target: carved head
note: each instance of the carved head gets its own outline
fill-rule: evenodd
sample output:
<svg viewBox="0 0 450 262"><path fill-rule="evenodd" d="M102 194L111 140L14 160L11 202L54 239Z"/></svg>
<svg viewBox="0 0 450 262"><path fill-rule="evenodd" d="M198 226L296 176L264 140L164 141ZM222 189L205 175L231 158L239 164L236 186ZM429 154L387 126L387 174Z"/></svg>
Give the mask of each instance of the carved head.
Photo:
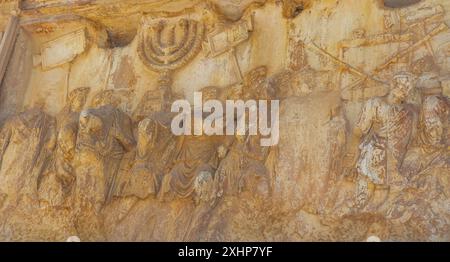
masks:
<svg viewBox="0 0 450 262"><path fill-rule="evenodd" d="M202 96L202 101L205 102L209 100L219 99L220 91L221 90L217 87L213 86L209 86L202 89L201 88Z"/></svg>
<svg viewBox="0 0 450 262"><path fill-rule="evenodd" d="M434 58L430 56L425 56L413 62L412 69L412 73L418 76L419 76L427 72L437 71L437 66L434 61Z"/></svg>
<svg viewBox="0 0 450 262"><path fill-rule="evenodd" d="M261 90L262 86L262 84L266 81L267 77L267 70L266 66L260 66L250 71L245 77L244 82L246 87L244 92L244 96L248 98L255 98L259 96L261 92L265 92L267 90Z"/></svg>
<svg viewBox="0 0 450 262"><path fill-rule="evenodd" d="M77 112L81 111L84 106L86 102L87 97L90 91L90 87L80 87L70 92L68 98L68 103L72 112Z"/></svg>
<svg viewBox="0 0 450 262"><path fill-rule="evenodd" d="M252 69L245 77L245 82L247 86L258 86L265 81L265 80L267 76L267 67L265 66L259 66L259 67Z"/></svg>
<svg viewBox="0 0 450 262"><path fill-rule="evenodd" d="M80 114L79 123L80 131L86 133L96 133L102 130L103 126L103 122L102 119L94 114L89 110L83 110Z"/></svg>
<svg viewBox="0 0 450 262"><path fill-rule="evenodd" d="M120 105L122 101L118 95L116 95L114 90L103 90L96 94L93 98L91 103L93 108L97 108L108 105L112 105L112 106L116 107Z"/></svg>
<svg viewBox="0 0 450 262"><path fill-rule="evenodd" d="M226 156L228 152L227 148L224 146L222 145L218 147L217 151L217 155L219 159L224 159Z"/></svg>
<svg viewBox="0 0 450 262"><path fill-rule="evenodd" d="M389 97L392 102L396 103L400 103L406 100L415 83L415 76L412 74L408 72L400 72L395 75L393 79L393 86L389 94Z"/></svg>

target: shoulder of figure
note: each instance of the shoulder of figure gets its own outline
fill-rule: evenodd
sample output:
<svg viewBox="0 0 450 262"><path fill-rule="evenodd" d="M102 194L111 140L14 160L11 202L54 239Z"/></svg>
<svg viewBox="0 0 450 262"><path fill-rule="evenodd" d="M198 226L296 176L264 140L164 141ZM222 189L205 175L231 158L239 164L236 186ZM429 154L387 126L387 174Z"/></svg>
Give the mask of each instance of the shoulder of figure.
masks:
<svg viewBox="0 0 450 262"><path fill-rule="evenodd" d="M365 105L365 107L377 107L383 104L386 104L384 100L382 99L384 98L378 97L374 97L369 99L364 103Z"/></svg>

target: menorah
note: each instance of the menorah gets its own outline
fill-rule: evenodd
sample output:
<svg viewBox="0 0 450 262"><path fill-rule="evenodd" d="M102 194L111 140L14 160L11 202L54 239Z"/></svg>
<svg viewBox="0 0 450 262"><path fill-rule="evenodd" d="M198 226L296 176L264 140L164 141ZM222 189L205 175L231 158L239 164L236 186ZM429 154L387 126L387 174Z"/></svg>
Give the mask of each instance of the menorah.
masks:
<svg viewBox="0 0 450 262"><path fill-rule="evenodd" d="M180 68L185 65L198 54L201 49L205 30L203 23L190 19L183 18L175 22L165 19L159 21L150 26L148 30L141 31L140 40L138 46L138 54L143 63L151 70L161 73L160 80L160 84L166 88L170 88L170 76L173 71Z"/></svg>

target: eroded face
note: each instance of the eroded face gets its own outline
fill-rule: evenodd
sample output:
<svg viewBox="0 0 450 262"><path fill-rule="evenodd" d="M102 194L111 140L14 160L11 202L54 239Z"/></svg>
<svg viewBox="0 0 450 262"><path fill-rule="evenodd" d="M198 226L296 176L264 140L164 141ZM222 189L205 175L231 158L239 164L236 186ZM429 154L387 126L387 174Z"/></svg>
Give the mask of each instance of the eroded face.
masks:
<svg viewBox="0 0 450 262"><path fill-rule="evenodd" d="M390 97L392 101L397 103L405 101L409 94L409 93L413 86L413 81L411 77L406 76L404 77L399 77L395 79L394 87L390 92Z"/></svg>
<svg viewBox="0 0 450 262"><path fill-rule="evenodd" d="M86 96L81 94L75 98L74 99L72 102L72 111L81 111L84 106L86 102Z"/></svg>
<svg viewBox="0 0 450 262"><path fill-rule="evenodd" d="M400 103L406 100L407 96L407 92L402 88L395 88L391 90L390 95L391 101L395 103Z"/></svg>
<svg viewBox="0 0 450 262"><path fill-rule="evenodd" d="M266 79L267 75L267 68L262 66L261 67L251 70L246 78L247 85L251 88L255 88L262 84Z"/></svg>
<svg viewBox="0 0 450 262"><path fill-rule="evenodd" d="M97 132L102 130L102 120L97 116L93 114L88 110L85 110L80 113L80 117L79 121L80 129L83 132L88 133L92 133Z"/></svg>
<svg viewBox="0 0 450 262"><path fill-rule="evenodd" d="M225 158L227 154L227 150L224 146L220 146L217 151L218 155L219 158L221 159Z"/></svg>

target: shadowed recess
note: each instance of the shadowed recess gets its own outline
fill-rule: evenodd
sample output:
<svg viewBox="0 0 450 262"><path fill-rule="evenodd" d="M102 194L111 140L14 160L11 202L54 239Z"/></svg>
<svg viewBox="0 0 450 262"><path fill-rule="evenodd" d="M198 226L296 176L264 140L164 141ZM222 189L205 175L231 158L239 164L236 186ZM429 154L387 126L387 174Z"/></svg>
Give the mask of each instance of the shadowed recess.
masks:
<svg viewBox="0 0 450 262"><path fill-rule="evenodd" d="M422 1L423 0L384 0L384 4L386 7L395 8L399 8L406 7L411 5L416 4Z"/></svg>

